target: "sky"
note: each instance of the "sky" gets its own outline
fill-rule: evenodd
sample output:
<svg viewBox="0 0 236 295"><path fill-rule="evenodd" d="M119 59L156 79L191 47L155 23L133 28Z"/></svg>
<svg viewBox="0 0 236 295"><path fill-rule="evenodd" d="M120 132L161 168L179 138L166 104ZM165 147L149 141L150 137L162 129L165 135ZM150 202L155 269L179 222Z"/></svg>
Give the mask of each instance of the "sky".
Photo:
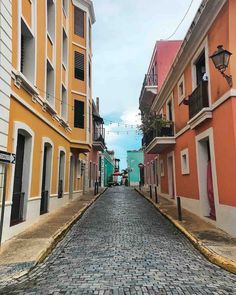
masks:
<svg viewBox="0 0 236 295"><path fill-rule="evenodd" d="M192 0L93 0L96 18L96 22L93 28L93 98L100 97L100 115L104 118L106 131L106 144L109 150L114 150L116 157L120 159L122 169L127 167L126 160L126 154L127 150L141 149L141 140L142 136L136 126L140 124L139 105L139 97L145 75L149 64L156 40L167 39L175 30L189 7ZM202 0L193 0L191 8L184 21L176 33L171 39L183 39L194 17Z"/></svg>

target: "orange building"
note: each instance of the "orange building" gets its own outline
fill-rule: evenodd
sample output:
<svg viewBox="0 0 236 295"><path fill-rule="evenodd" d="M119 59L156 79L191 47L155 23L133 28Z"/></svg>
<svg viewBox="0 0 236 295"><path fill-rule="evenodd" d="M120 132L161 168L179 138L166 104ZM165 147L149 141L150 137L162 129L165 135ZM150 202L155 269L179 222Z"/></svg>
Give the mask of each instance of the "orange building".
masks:
<svg viewBox="0 0 236 295"><path fill-rule="evenodd" d="M236 0L204 0L199 9L163 84L151 105L150 112L160 117L158 128L153 134L151 139L146 147L146 152L150 154L158 154L158 165L159 193L167 198L181 197L182 206L227 232L236 238L236 187L235 183L236 167L236 78L236 39L234 30L236 23ZM228 68L227 64L228 60L227 56L223 61L226 65L220 65L221 60L218 58L218 64L221 68L221 72L217 70L211 57L220 44L232 54ZM167 128L173 128L173 133L167 134ZM219 54L226 53L220 48Z"/></svg>
<svg viewBox="0 0 236 295"><path fill-rule="evenodd" d="M38 220L43 213L50 212L82 194L88 187L88 163L87 154L92 148L92 91L91 87L92 73L92 25L95 21L93 3L89 0L39 0L13 0L8 2L13 6L8 6L10 19L12 23L11 37L12 41L12 54L9 66L11 77L9 81L9 87L5 89L9 94L9 111L6 106L6 114L8 131L5 137L6 144L1 142L1 148L16 154L16 164L8 168L6 203L3 233L3 240L8 239Z"/></svg>

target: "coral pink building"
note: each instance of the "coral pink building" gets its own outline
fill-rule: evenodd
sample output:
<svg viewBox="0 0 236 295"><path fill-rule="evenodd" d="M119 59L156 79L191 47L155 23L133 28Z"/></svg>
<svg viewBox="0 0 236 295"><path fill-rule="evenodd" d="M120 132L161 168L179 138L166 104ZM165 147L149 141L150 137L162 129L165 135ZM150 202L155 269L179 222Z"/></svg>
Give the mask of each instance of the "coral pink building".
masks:
<svg viewBox="0 0 236 295"><path fill-rule="evenodd" d="M149 112L153 101L164 81L172 63L181 45L182 41L178 40L172 41L157 41L154 49L148 70L144 80L139 101L139 107L143 115ZM144 153L144 157L145 173L144 171L145 179L145 185L152 184L158 185L157 168L157 155ZM145 146L148 140L147 136L144 136L142 144Z"/></svg>

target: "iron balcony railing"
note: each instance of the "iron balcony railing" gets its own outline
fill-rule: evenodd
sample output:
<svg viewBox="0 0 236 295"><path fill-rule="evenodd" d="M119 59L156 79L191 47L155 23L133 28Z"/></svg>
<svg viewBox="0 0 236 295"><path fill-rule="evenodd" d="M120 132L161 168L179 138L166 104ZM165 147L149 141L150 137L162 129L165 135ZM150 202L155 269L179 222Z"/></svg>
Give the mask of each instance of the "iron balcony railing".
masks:
<svg viewBox="0 0 236 295"><path fill-rule="evenodd" d="M157 86L157 75L155 74L146 74L144 79L142 87L140 96L139 100L140 102L142 98L145 90L146 85L147 86Z"/></svg>
<svg viewBox="0 0 236 295"><path fill-rule="evenodd" d="M11 214L11 225L13 225L21 222L24 221L24 205L25 193L23 192L15 192L17 193L13 193L13 202Z"/></svg>
<svg viewBox="0 0 236 295"><path fill-rule="evenodd" d="M209 106L208 87L208 82L206 81L201 81L197 87L190 96L189 99L188 103L189 105L189 119L191 119L204 108Z"/></svg>
<svg viewBox="0 0 236 295"><path fill-rule="evenodd" d="M103 144L105 147L105 129L103 128L99 129L95 129L93 136L93 138L94 142L99 143L99 142Z"/></svg>
<svg viewBox="0 0 236 295"><path fill-rule="evenodd" d="M44 214L48 212L48 198L49 194L48 191L42 191L41 196L41 201L40 210L40 214Z"/></svg>
<svg viewBox="0 0 236 295"><path fill-rule="evenodd" d="M157 128L152 130L145 134L144 135L142 141L142 145L143 147L147 147L151 142L154 138L159 137L173 137L174 135L174 123L172 122L168 123L165 124L167 125L160 127L162 128Z"/></svg>

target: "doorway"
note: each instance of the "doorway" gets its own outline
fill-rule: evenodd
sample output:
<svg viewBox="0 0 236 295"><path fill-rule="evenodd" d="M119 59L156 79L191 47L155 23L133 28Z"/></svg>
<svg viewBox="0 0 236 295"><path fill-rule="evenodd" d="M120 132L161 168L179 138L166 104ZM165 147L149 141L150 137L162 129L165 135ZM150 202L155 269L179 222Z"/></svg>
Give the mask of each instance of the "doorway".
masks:
<svg viewBox="0 0 236 295"><path fill-rule="evenodd" d="M73 198L74 186L74 171L75 163L75 159L73 155L71 155L70 160L70 175L69 190L69 198L71 199Z"/></svg>
<svg viewBox="0 0 236 295"><path fill-rule="evenodd" d="M213 164L211 145L209 136L197 141L198 153L198 170L199 186L199 190L201 206L203 216L207 217L213 220L217 220L216 219L215 194L213 182L212 164Z"/></svg>
<svg viewBox="0 0 236 295"><path fill-rule="evenodd" d="M65 153L64 151L60 151L59 162L59 169L58 186L58 198L62 198L63 197L64 189L64 183L65 167Z"/></svg>
<svg viewBox="0 0 236 295"><path fill-rule="evenodd" d="M169 195L173 200L175 197L175 193L174 176L174 164L173 155L168 155L167 158L168 175L168 189Z"/></svg>
<svg viewBox="0 0 236 295"><path fill-rule="evenodd" d="M52 148L51 144L45 142L44 147L43 162L42 175L41 194L40 213L40 215L44 214L48 212L49 199L51 182L51 170L52 152Z"/></svg>
<svg viewBox="0 0 236 295"><path fill-rule="evenodd" d="M28 196L30 189L31 166L32 160L31 156L32 154L32 136L33 132L29 129L27 130L19 128L16 134L16 162L14 172L13 183L12 204L10 220L10 226L15 225L24 221L26 217L27 205Z"/></svg>

